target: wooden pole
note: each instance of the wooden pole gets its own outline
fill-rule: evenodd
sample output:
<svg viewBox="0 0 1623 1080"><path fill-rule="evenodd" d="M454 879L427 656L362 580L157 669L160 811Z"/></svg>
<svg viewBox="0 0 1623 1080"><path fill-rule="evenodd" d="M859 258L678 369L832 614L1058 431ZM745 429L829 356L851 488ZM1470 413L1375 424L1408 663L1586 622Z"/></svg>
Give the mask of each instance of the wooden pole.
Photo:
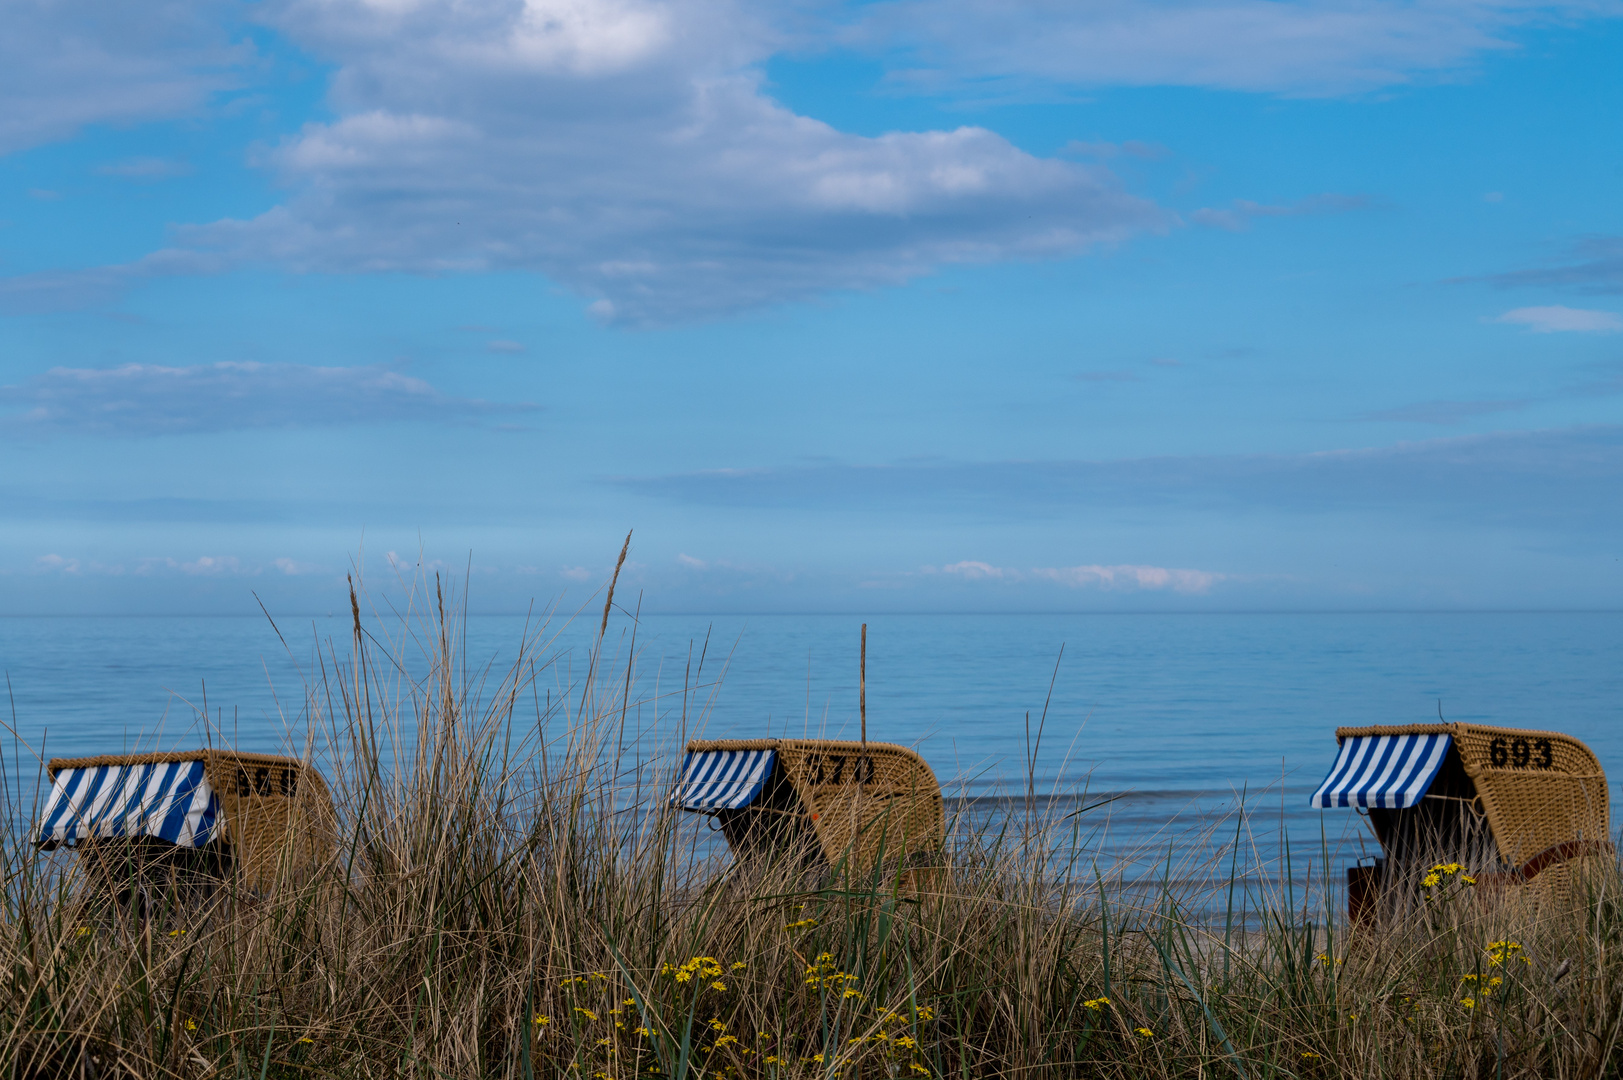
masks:
<svg viewBox="0 0 1623 1080"><path fill-rule="evenodd" d="M861 721L861 743L866 746L865 675L867 626L864 622L861 629L861 654L859 672L859 709Z"/></svg>

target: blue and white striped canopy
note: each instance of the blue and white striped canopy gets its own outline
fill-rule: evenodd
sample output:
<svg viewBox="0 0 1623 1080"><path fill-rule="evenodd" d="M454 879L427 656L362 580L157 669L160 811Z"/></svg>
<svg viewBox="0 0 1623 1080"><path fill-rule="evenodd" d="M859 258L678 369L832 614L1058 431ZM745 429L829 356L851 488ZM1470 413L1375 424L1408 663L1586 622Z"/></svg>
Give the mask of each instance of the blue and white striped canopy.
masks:
<svg viewBox="0 0 1623 1080"><path fill-rule="evenodd" d="M1415 735L1357 735L1342 740L1338 757L1328 776L1312 797L1310 805L1316 808L1346 807L1387 808L1393 809L1413 806L1423 797L1435 778L1451 745L1451 736L1443 734Z"/></svg>
<svg viewBox="0 0 1623 1080"><path fill-rule="evenodd" d="M751 804L759 797L774 766L775 750L745 750L741 751L693 751L688 753L672 799L673 803L687 810L704 811L742 808Z"/></svg>
<svg viewBox="0 0 1623 1080"><path fill-rule="evenodd" d="M52 846L95 838L154 836L183 847L199 847L214 838L220 823L220 806L206 777L203 760L61 769L57 773L36 834L34 843Z"/></svg>

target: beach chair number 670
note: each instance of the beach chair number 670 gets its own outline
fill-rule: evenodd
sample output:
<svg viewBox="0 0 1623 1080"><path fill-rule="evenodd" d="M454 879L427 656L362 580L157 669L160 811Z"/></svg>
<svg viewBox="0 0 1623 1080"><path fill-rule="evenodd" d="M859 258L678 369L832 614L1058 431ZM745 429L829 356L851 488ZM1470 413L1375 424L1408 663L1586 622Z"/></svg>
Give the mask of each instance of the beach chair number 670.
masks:
<svg viewBox="0 0 1623 1080"><path fill-rule="evenodd" d="M866 755L851 756L845 755L818 755L813 757L809 763L810 781L812 785L841 784L844 779L844 772L847 761L851 761L851 774L848 782L859 784L870 782L873 778L875 770L873 758Z"/></svg>

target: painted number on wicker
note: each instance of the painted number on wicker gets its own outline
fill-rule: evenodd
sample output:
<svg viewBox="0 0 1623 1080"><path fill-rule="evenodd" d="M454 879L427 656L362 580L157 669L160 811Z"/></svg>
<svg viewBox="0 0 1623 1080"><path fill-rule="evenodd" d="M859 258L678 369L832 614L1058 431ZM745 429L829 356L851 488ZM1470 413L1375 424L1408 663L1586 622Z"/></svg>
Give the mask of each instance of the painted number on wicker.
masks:
<svg viewBox="0 0 1623 1080"><path fill-rule="evenodd" d="M236 779L236 794L240 797L277 795L290 798L296 794L298 778L296 770L288 768L257 767L251 771L245 767L238 767Z"/></svg>
<svg viewBox="0 0 1623 1080"><path fill-rule="evenodd" d="M861 784L872 781L875 771L874 761L871 756L860 755L815 754L809 758L807 767L811 786L824 785Z"/></svg>
<svg viewBox="0 0 1623 1080"><path fill-rule="evenodd" d="M1498 767L1551 769L1553 765L1553 749L1550 739L1539 739L1531 741L1525 738L1506 739L1498 736L1490 742L1490 759L1493 766Z"/></svg>

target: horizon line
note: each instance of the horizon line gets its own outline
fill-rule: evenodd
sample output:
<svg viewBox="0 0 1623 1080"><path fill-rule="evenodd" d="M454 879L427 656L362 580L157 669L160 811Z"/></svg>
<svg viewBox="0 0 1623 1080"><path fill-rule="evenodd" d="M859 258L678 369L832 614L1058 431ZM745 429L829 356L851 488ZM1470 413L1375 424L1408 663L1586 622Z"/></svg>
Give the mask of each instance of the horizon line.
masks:
<svg viewBox="0 0 1623 1080"><path fill-rule="evenodd" d="M624 616L634 619L650 617L846 617L857 618L939 616L1062 616L1267 615L1320 615L1577 614L1623 614L1623 608L1315 608L1219 609L965 610L841 611L795 610L706 611L696 610L647 611L636 614L622 610ZM264 612L126 612L0 612L0 619L47 618L265 618ZM535 610L463 611L465 617L535 617ZM275 612L274 618L336 618L345 613L336 609L326 612Z"/></svg>

